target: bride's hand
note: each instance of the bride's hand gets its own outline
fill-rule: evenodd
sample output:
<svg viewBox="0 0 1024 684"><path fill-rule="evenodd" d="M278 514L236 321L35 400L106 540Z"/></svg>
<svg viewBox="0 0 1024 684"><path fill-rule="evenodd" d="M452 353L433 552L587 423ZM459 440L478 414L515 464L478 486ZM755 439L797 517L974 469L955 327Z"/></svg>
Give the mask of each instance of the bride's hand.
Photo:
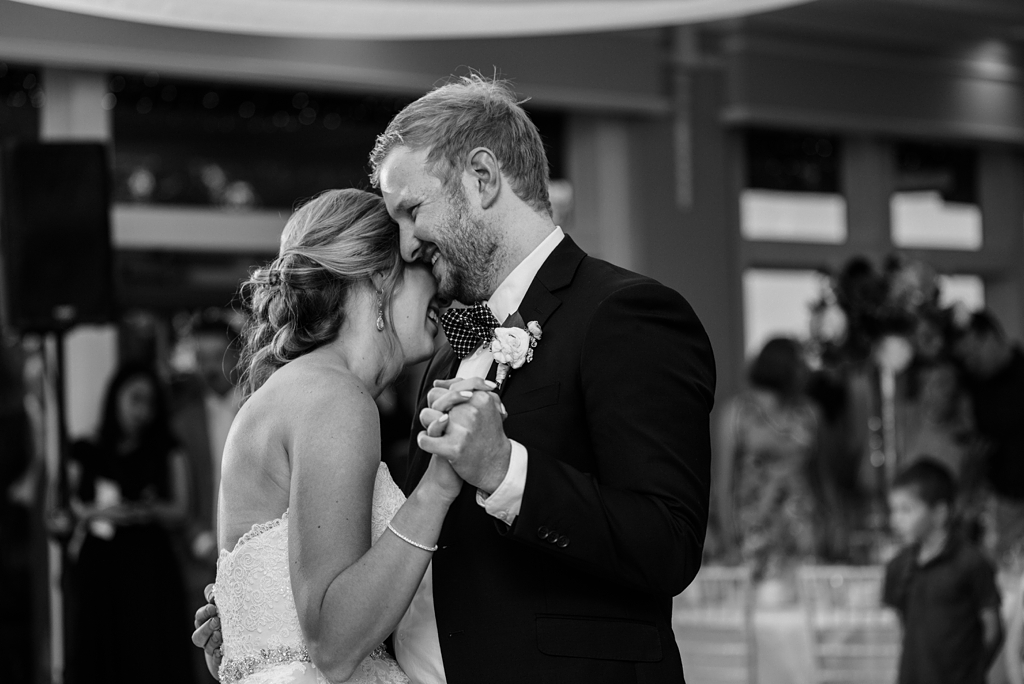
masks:
<svg viewBox="0 0 1024 684"><path fill-rule="evenodd" d="M505 408L496 394L497 386L496 382L474 377L469 379L457 378L442 380L435 380L432 387L427 396L427 407L420 413L420 422L425 428L442 411L446 413L457 405L468 402L476 391L491 393L495 398L503 418L508 417Z"/></svg>
<svg viewBox="0 0 1024 684"><path fill-rule="evenodd" d="M424 476L421 481L436 485L440 490L442 497L449 503L455 499L461 490L463 481L445 458L433 455ZM425 407L421 413L420 419L425 428L420 434L435 437L443 435L447 427L448 414Z"/></svg>

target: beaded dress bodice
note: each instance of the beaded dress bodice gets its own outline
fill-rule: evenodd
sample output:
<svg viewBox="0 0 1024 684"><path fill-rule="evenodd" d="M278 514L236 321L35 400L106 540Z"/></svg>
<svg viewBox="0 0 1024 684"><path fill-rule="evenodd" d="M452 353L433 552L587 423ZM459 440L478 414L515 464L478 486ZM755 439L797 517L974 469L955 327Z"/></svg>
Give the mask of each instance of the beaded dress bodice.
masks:
<svg viewBox="0 0 1024 684"><path fill-rule="evenodd" d="M232 551L222 550L218 559L215 598L220 616L223 641L223 658L219 672L221 684L296 684L328 681L311 661L301 632L290 581L288 547L288 511L279 518L255 526L240 539ZM389 521L406 500L383 462L377 472L372 503L372 539L374 544L384 531ZM365 659L349 682L364 684L408 684L409 680L383 648L379 647Z"/></svg>

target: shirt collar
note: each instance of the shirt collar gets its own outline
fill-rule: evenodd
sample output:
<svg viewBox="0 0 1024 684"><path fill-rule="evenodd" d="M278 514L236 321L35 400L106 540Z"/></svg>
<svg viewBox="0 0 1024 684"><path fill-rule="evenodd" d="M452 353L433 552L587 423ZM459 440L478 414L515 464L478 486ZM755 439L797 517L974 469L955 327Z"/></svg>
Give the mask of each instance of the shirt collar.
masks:
<svg viewBox="0 0 1024 684"><path fill-rule="evenodd" d="M921 568L926 568L939 563L950 557L955 556L959 550L962 541L959 535L953 530L949 530L943 546L938 553L926 562L917 566Z"/></svg>
<svg viewBox="0 0 1024 684"><path fill-rule="evenodd" d="M556 227L533 251L516 266L495 290L488 301L488 305L496 320L502 323L513 313L517 311L531 284L543 264L564 237L564 233L560 227Z"/></svg>

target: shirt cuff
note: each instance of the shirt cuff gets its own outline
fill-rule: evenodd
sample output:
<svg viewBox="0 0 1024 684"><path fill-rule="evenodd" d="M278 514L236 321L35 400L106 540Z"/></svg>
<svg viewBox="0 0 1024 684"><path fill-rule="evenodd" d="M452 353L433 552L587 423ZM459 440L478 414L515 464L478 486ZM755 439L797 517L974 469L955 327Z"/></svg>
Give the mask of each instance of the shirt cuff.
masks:
<svg viewBox="0 0 1024 684"><path fill-rule="evenodd" d="M511 439L511 452L508 469L505 477L498 487L489 497L477 490L476 501L490 515L506 523L511 525L520 511L527 476L528 454L526 447Z"/></svg>

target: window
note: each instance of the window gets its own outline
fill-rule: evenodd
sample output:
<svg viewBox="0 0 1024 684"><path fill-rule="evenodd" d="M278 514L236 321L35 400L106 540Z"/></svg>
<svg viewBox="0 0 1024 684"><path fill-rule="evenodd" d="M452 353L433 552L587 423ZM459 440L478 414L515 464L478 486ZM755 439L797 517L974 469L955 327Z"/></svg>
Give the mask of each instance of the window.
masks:
<svg viewBox="0 0 1024 684"><path fill-rule="evenodd" d="M746 187L741 194L741 234L745 239L840 244L846 241L846 203L840 192L840 142L837 137L816 134L758 130L746 132L745 147L747 163Z"/></svg>
<svg viewBox="0 0 1024 684"><path fill-rule="evenodd" d="M745 351L748 358L756 354L769 339L776 336L783 336L807 339L810 327L810 305L820 297L822 276L815 270L748 269L743 274Z"/></svg>
<svg viewBox="0 0 1024 684"><path fill-rule="evenodd" d="M384 95L350 94L181 80L151 73L143 75L117 74L111 76L104 106L112 110L115 145L114 197L116 202L278 208L289 212L297 202L329 188L369 187L369 156L376 139L396 113L412 98ZM556 112L530 111L547 144L554 174L561 174L564 116Z"/></svg>
<svg viewBox="0 0 1024 684"><path fill-rule="evenodd" d="M973 149L912 143L896 144L896 191L891 198L890 207L893 244L898 247L967 250L980 250L983 238L982 218L977 195L977 153Z"/></svg>
<svg viewBox="0 0 1024 684"><path fill-rule="evenodd" d="M152 73L144 75L112 75L103 106L113 110L114 154L114 197L116 202L267 207L291 210L296 202L330 188L368 186L368 156L376 137L395 113L408 101L397 97L349 96L302 90L262 88L169 79Z"/></svg>
<svg viewBox="0 0 1024 684"><path fill-rule="evenodd" d="M940 305L945 307L958 302L962 303L970 311L982 310L985 306L985 293L984 282L979 276L962 274L939 275Z"/></svg>

